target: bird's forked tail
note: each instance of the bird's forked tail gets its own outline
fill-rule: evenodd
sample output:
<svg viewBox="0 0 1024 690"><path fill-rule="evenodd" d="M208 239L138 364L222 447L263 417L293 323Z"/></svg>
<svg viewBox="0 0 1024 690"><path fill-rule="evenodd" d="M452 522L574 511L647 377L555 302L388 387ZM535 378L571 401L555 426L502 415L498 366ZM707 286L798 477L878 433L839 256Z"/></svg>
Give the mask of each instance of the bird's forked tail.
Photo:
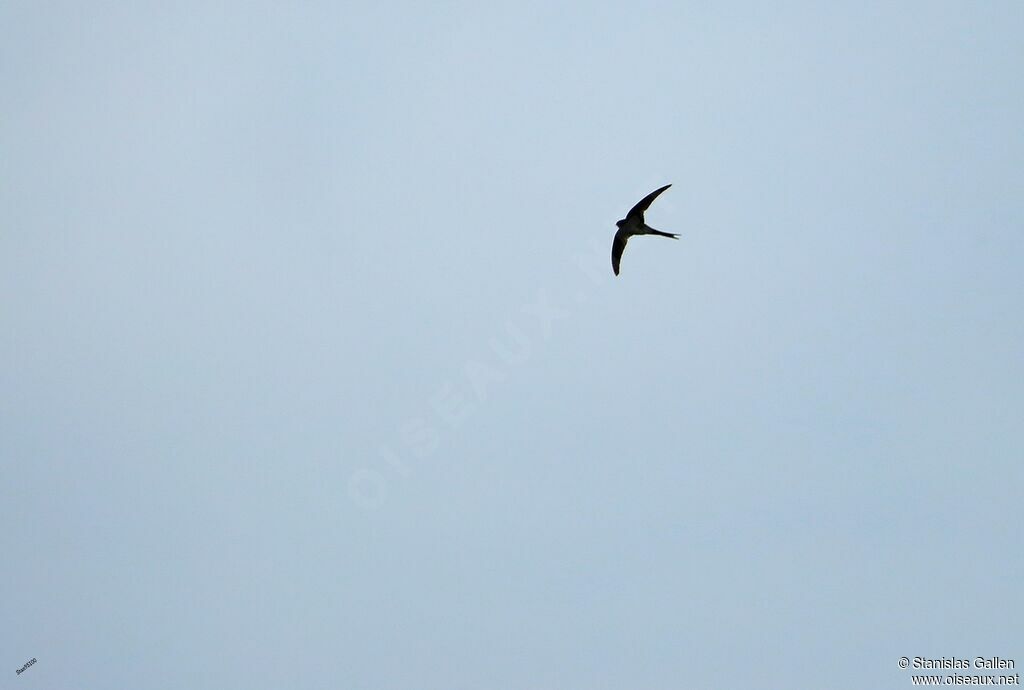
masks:
<svg viewBox="0 0 1024 690"><path fill-rule="evenodd" d="M677 239L679 238L679 235L660 231L652 228L648 228L649 232L656 235Z"/></svg>

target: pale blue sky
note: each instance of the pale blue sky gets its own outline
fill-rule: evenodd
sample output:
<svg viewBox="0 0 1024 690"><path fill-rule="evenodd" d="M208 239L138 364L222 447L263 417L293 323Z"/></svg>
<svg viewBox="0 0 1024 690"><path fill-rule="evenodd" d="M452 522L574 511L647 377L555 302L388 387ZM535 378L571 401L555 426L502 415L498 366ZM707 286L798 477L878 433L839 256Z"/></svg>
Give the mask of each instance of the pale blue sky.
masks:
<svg viewBox="0 0 1024 690"><path fill-rule="evenodd" d="M364 688L368 689L909 688L899 656L1024 658L1022 414L1024 410L1024 134L1024 6L1020 3L673 3L74 3L2 2L0 18L0 689ZM644 194L669 182L647 220L682 239L635 238L615 279L608 259L615 221Z"/></svg>

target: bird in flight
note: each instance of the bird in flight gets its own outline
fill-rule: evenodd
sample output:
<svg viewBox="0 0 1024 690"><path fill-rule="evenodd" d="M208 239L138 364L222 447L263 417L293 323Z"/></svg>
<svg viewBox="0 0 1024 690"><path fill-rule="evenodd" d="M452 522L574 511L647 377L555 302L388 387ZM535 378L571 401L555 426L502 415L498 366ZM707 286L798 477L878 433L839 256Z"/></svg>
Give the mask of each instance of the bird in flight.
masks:
<svg viewBox="0 0 1024 690"><path fill-rule="evenodd" d="M628 212L625 218L616 222L618 229L614 237L611 257L614 274L619 275L620 260L629 238L635 235L655 235L677 239L679 235L663 232L649 227L644 220L644 213L655 199L672 185L668 184L654 191L645 197Z"/></svg>

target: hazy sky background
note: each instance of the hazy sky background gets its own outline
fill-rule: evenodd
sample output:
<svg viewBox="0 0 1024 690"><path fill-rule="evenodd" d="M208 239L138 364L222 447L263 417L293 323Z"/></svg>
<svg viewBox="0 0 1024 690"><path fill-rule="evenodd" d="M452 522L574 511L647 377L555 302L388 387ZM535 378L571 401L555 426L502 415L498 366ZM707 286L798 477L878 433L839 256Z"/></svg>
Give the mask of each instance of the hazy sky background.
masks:
<svg viewBox="0 0 1024 690"><path fill-rule="evenodd" d="M0 689L364 688L368 689L909 688L899 656L1003 656L1024 665L1022 413L1024 409L1024 3L688 3L41 3L0 3ZM615 279L608 259L615 221L646 193L671 181L647 220L682 239L634 238Z"/></svg>

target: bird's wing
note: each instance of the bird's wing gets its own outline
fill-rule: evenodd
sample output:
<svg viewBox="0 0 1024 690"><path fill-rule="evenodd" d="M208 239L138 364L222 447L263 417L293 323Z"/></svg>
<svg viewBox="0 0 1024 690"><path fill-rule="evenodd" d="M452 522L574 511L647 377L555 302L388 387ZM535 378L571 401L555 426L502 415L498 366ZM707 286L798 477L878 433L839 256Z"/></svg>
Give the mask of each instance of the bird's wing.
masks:
<svg viewBox="0 0 1024 690"><path fill-rule="evenodd" d="M617 230L613 240L611 257L614 274L618 276L621 257L626 246L630 233L624 228Z"/></svg>
<svg viewBox="0 0 1024 690"><path fill-rule="evenodd" d="M626 217L627 220L634 221L643 222L643 214L651 204L660 194L672 185L668 184L654 191L645 197L630 210Z"/></svg>

